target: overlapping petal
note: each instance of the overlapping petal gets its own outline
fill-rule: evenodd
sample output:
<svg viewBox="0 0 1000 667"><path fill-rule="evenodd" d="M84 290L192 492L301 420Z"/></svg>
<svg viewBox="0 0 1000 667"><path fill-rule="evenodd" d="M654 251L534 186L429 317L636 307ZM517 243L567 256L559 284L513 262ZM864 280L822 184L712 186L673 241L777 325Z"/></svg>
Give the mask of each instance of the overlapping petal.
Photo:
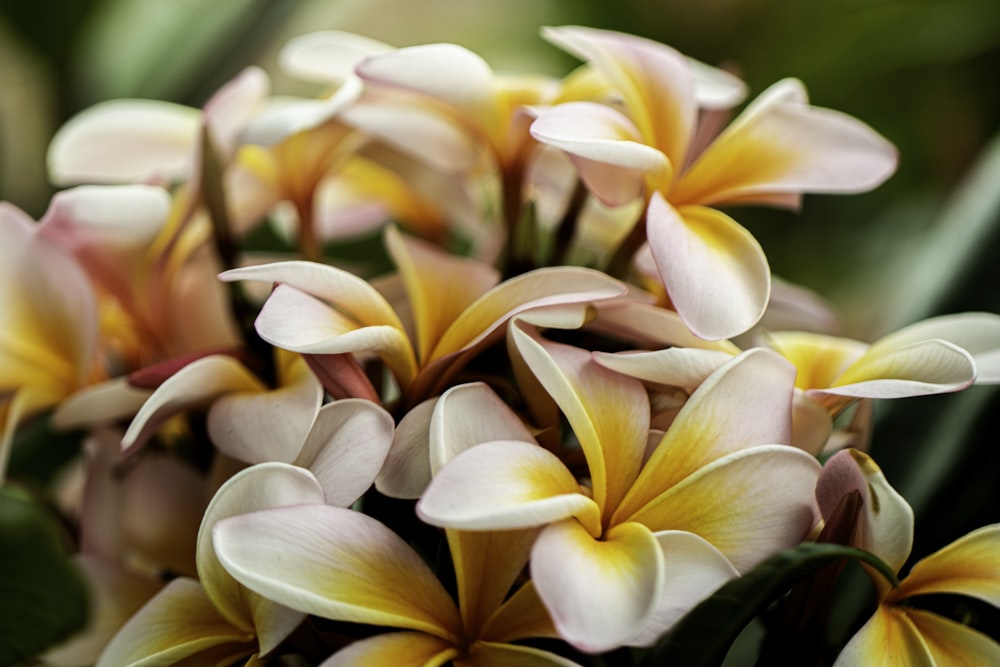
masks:
<svg viewBox="0 0 1000 667"><path fill-rule="evenodd" d="M812 392L836 394L865 398L893 398L960 390L970 385L975 379L976 367L971 355L960 347L942 340L926 340L896 347L871 349L843 372L832 386Z"/></svg>
<svg viewBox="0 0 1000 667"><path fill-rule="evenodd" d="M993 524L975 530L915 564L899 588L888 596L893 599L931 593L957 593L977 598L1000 608L1000 524Z"/></svg>
<svg viewBox="0 0 1000 667"><path fill-rule="evenodd" d="M392 632L356 641L321 663L319 667L353 667L357 665L364 665L372 667L440 667L459 656L459 651L449 642L439 637L420 632Z"/></svg>

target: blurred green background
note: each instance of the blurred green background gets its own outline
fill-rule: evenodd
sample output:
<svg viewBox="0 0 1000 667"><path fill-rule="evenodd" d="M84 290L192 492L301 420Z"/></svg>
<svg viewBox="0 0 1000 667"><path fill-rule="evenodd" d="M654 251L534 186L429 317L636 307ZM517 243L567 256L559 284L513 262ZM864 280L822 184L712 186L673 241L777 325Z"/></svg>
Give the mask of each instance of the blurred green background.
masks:
<svg viewBox="0 0 1000 667"><path fill-rule="evenodd" d="M322 29L352 30L399 46L432 41L456 41L481 53L496 69L564 73L576 63L537 36L541 25L582 24L621 30L657 39L708 63L726 66L744 77L754 95L784 76L803 79L815 104L845 111L868 122L900 148L900 171L878 191L850 197L808 196L800 213L746 209L734 213L762 241L775 273L818 290L842 312L846 333L866 340L929 315L966 310L1000 311L1000 145L1000 3L995 0L704 0L698 3L681 0L345 0L0 0L0 197L39 217L53 191L45 178L44 150L55 129L75 112L99 100L116 97L151 97L198 105L245 64L260 63L275 77L275 92L311 94L313 90L281 77L274 64L278 48L291 36ZM923 555L975 527L1000 520L1000 404L993 388L978 387L960 394L879 405L874 453L890 480L913 502L919 518L915 555Z"/></svg>

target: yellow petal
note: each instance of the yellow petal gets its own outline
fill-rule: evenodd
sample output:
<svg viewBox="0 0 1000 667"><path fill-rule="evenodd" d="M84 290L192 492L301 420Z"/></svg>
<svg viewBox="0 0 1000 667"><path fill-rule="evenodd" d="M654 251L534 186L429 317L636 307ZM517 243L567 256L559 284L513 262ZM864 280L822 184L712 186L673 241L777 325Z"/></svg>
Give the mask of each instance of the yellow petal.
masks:
<svg viewBox="0 0 1000 667"><path fill-rule="evenodd" d="M940 550L916 563L898 589L889 595L891 600L915 595L931 593L957 593L974 597L1000 607L1000 524L993 524L978 529L962 537Z"/></svg>
<svg viewBox="0 0 1000 667"><path fill-rule="evenodd" d="M916 609L907 609L906 614L920 633L937 667L961 667L981 665L1000 665L1000 645L994 639L967 626L935 614Z"/></svg>
<svg viewBox="0 0 1000 667"><path fill-rule="evenodd" d="M837 658L834 667L936 667L932 657L918 630L904 611L887 605L880 605L872 617L851 639Z"/></svg>
<svg viewBox="0 0 1000 667"><path fill-rule="evenodd" d="M356 667L362 665L366 667L439 667L458 656L459 652L452 644L432 635L415 632L393 632L356 641L338 652L322 663L322 667Z"/></svg>

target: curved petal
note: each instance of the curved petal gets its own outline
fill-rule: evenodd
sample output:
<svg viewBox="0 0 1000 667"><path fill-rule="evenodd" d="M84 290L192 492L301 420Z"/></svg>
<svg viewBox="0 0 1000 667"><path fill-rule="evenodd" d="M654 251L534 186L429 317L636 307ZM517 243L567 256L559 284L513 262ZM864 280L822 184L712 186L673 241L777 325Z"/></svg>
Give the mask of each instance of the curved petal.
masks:
<svg viewBox="0 0 1000 667"><path fill-rule="evenodd" d="M804 392L796 389L793 399L792 426L792 434L790 444L816 456L827 447L833 433L833 419L827 409L820 403L807 396Z"/></svg>
<svg viewBox="0 0 1000 667"><path fill-rule="evenodd" d="M353 75L356 64L366 56L391 51L394 47L379 41L353 33L331 30L312 32L294 37L284 44L278 55L279 65L283 71L294 77L319 83L339 83Z"/></svg>
<svg viewBox="0 0 1000 667"><path fill-rule="evenodd" d="M195 580L178 577L172 581L131 618L112 639L97 662L97 667L114 667L137 664L173 664L204 651L231 644L236 655L248 656L258 649L251 633L234 627L221 617Z"/></svg>
<svg viewBox="0 0 1000 667"><path fill-rule="evenodd" d="M147 400L131 422L122 440L123 449L130 450L143 444L164 421L175 414L196 406L203 405L224 394L243 391L261 392L264 388L262 382L237 360L227 355L212 355L194 361L180 369L160 385Z"/></svg>
<svg viewBox="0 0 1000 667"><path fill-rule="evenodd" d="M920 634L932 657L936 667L961 667L967 665L993 665L1000 664L1000 644L994 638L975 630L964 624L918 609L907 609L906 614Z"/></svg>
<svg viewBox="0 0 1000 667"><path fill-rule="evenodd" d="M221 520L251 512L283 506L324 502L323 492L317 481L307 470L286 464L274 462L250 467L236 474L221 486L205 511L198 534L197 551L197 569L206 595L214 604L221 614L235 626L256 632L262 652L266 653L279 644L305 618L303 613L288 608L246 589L224 569L216 553L213 528Z"/></svg>
<svg viewBox="0 0 1000 667"><path fill-rule="evenodd" d="M652 616L639 633L630 639L629 645L650 646L688 612L718 589L723 584L739 575L736 569L720 551L700 536L681 531L661 531L654 534L664 555L664 587Z"/></svg>
<svg viewBox="0 0 1000 667"><path fill-rule="evenodd" d="M905 344L937 338L950 342L964 349L971 354L976 364L976 383L993 383L1000 382L1000 314L981 312L967 312L930 318L905 327L878 340L871 347L875 349L898 348Z"/></svg>
<svg viewBox="0 0 1000 667"><path fill-rule="evenodd" d="M438 397L421 402L404 415L395 429L393 440L382 468L375 480L375 487L382 493L390 497L416 499L424 492L432 477L430 458L429 432L432 416Z"/></svg>
<svg viewBox="0 0 1000 667"><path fill-rule="evenodd" d="M687 401L652 454L619 510L619 516L625 517L669 488L708 464L730 453L758 445L790 442L793 367L775 353L758 348L750 350L731 360L705 380Z"/></svg>
<svg viewBox="0 0 1000 667"><path fill-rule="evenodd" d="M246 586L279 603L323 618L418 630L455 643L462 624L453 601L418 554L397 535L377 521L361 513L326 505L297 505L238 516L217 522L214 532L216 552L228 571Z"/></svg>
<svg viewBox="0 0 1000 667"><path fill-rule="evenodd" d="M419 632L392 632L355 641L322 662L319 667L354 667L361 665L372 667L440 667L459 656L459 650L449 642L435 636Z"/></svg>
<svg viewBox="0 0 1000 667"><path fill-rule="evenodd" d="M586 457L593 488L594 500L601 509L603 518L609 518L638 475L645 451L650 422L649 400L641 383L594 363L591 353L578 348L552 342L530 335L516 325L512 330L512 336L523 358L539 381L556 402L569 422Z"/></svg>
<svg viewBox="0 0 1000 667"><path fill-rule="evenodd" d="M543 29L543 37L583 59L607 75L622 94L627 111L636 123L645 142L661 150L676 167L685 164L689 145L694 133L697 117L697 105L694 73L688 60L672 48L647 39L615 32L577 26Z"/></svg>
<svg viewBox="0 0 1000 667"><path fill-rule="evenodd" d="M821 469L815 458L796 448L778 445L764 445L734 452L707 465L663 493L629 516L614 517L616 521L636 521L655 531L682 530L701 536L721 551L740 572L745 572L774 552L799 544L817 522L818 515L813 494Z"/></svg>
<svg viewBox="0 0 1000 667"><path fill-rule="evenodd" d="M208 413L207 426L211 440L220 451L239 460L254 463L269 461L291 462L299 452L323 398L323 389L302 358L296 358L290 363L288 383L273 390L251 392L241 391L223 396L213 403Z"/></svg>
<svg viewBox="0 0 1000 667"><path fill-rule="evenodd" d="M977 598L1000 608L1000 524L993 524L970 532L942 549L916 563L898 589L890 594L894 599L929 593L957 593Z"/></svg>
<svg viewBox="0 0 1000 667"><path fill-rule="evenodd" d="M506 642L529 637L540 637L559 638L549 613L539 597L533 581L529 580L508 597L500 607L487 620L480 633L480 638L493 642Z"/></svg>
<svg viewBox="0 0 1000 667"><path fill-rule="evenodd" d="M59 129L49 146L47 160L50 179L59 186L80 183L120 183L182 178L190 172L200 121L200 112L193 108L161 101L132 99L120 99L101 102L89 107L72 118Z"/></svg>
<svg viewBox="0 0 1000 667"><path fill-rule="evenodd" d="M471 383L454 387L445 392L435 406L429 428L431 469L435 474L459 453L481 443L498 440L533 441L533 436L519 416L485 383Z"/></svg>
<svg viewBox="0 0 1000 667"><path fill-rule="evenodd" d="M635 338L641 341L640 347L652 349L669 346L724 351L734 356L740 352L740 347L727 340L707 340L694 335L676 312L653 304L634 301L628 301L619 303L600 304L598 320L593 324L605 327L617 337L626 337Z"/></svg>
<svg viewBox="0 0 1000 667"><path fill-rule="evenodd" d="M393 439L394 425L392 417L378 405L363 399L344 399L324 405L317 414L295 463L309 469L316 477L322 487L328 504L343 507L349 507L370 487L382 467Z"/></svg>
<svg viewBox="0 0 1000 667"><path fill-rule="evenodd" d="M270 80L266 72L259 67L249 66L240 71L235 77L220 88L205 104L203 113L204 123L210 134L213 149L219 151L221 158L227 162L236 150L242 132L262 106L266 95L270 92Z"/></svg>
<svg viewBox="0 0 1000 667"><path fill-rule="evenodd" d="M151 395L151 391L134 387L129 384L127 377L119 377L85 387L71 395L57 406L51 417L51 424L57 429L72 429L113 423L134 417Z"/></svg>
<svg viewBox="0 0 1000 667"><path fill-rule="evenodd" d="M809 394L829 394L862 398L895 398L955 391L965 388L974 381L976 370L975 364L968 352L944 340L929 340L910 344L896 348L869 350L842 373L831 387L809 390Z"/></svg>
<svg viewBox="0 0 1000 667"><path fill-rule="evenodd" d="M579 664L556 654L529 646L494 643L479 641L473 645L468 656L455 660L455 667L580 667Z"/></svg>
<svg viewBox="0 0 1000 667"><path fill-rule="evenodd" d="M748 231L722 212L699 206L690 206L677 209L667 203L660 193L654 193L648 206L646 228L649 245L672 303L680 316L696 336L715 340L734 337L750 329L762 316L766 307L770 290L770 272L766 258L759 244Z"/></svg>
<svg viewBox="0 0 1000 667"><path fill-rule="evenodd" d="M531 563L532 579L561 636L578 649L594 654L625 645L637 630L649 621L663 589L664 556L656 539L646 527L635 523L626 523L612 527L602 539L596 539L574 519L547 526L539 535L532 550Z"/></svg>
<svg viewBox="0 0 1000 667"><path fill-rule="evenodd" d="M599 510L594 501L581 493L579 484L562 462L549 451L534 443L511 441L496 441L477 445L457 455L435 475L416 508L421 519L433 525L458 529L497 530L534 527L576 515L596 534L600 534Z"/></svg>
<svg viewBox="0 0 1000 667"><path fill-rule="evenodd" d="M597 363L616 372L648 382L678 387L688 390L694 390L699 386L714 372L723 366L733 358L733 354L725 351L675 347L667 349L649 352L637 351L629 351L618 353L594 352L594 358Z"/></svg>
<svg viewBox="0 0 1000 667"><path fill-rule="evenodd" d="M721 133L684 174L671 195L675 203L711 205L747 201L780 204L788 194L807 192L849 193L867 191L881 184L895 171L897 160L896 148L871 128L858 120L840 112L808 105L800 82L786 78L767 90Z"/></svg>
<svg viewBox="0 0 1000 667"><path fill-rule="evenodd" d="M838 656L833 667L854 667L861 665L876 667L937 667L920 633L910 620L906 612L886 605L879 605L875 613L851 639Z"/></svg>
<svg viewBox="0 0 1000 667"><path fill-rule="evenodd" d="M650 173L658 182L670 180L671 165L666 156L658 149L643 143L639 131L625 115L607 106L589 102L568 102L544 111L533 121L530 129L532 136L538 141L560 149L569 155L589 190L607 206L620 206L632 201L642 194L646 175Z"/></svg>

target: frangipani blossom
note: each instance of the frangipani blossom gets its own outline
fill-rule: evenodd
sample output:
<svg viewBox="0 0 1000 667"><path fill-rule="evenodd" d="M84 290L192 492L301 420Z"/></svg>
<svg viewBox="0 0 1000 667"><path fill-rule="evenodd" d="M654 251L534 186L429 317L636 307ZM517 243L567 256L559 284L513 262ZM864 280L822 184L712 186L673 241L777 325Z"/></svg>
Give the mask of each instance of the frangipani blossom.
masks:
<svg viewBox="0 0 1000 667"><path fill-rule="evenodd" d="M386 232L386 244L404 285L413 327L405 326L403 316L369 283L352 274L331 266L305 262L281 262L227 271L220 276L224 280L255 280L279 283L263 306L255 324L260 337L278 347L310 355L377 354L391 371L410 405L441 391L445 382L474 354L502 335L506 321L519 312L554 305L578 305L625 296L625 285L596 271L574 267L556 267L538 270L498 284L498 273L487 264L449 255L427 243L407 237L390 227ZM326 356L314 357L320 365Z"/></svg>
<svg viewBox="0 0 1000 667"><path fill-rule="evenodd" d="M837 658L836 667L863 665L875 667L908 667L912 665L991 665L1000 662L1000 643L972 628L959 622L920 608L915 596L946 593L970 596L1000 608L1000 523L977 529L914 564L907 576L895 588L880 575L870 572L878 594L878 605L873 615L851 639ZM817 488L817 495L823 515L827 517L844 493L857 490L863 497L854 546L873 552L898 572L909 556L913 531L913 513L905 500L889 486L876 464L863 453L849 450L837 454L827 462Z"/></svg>
<svg viewBox="0 0 1000 667"><path fill-rule="evenodd" d="M762 316L768 300L771 279L765 255L750 233L714 206L736 203L761 203L797 207L802 192L860 192L877 186L895 170L895 149L868 127L846 115L808 105L803 85L791 79L778 82L756 100L700 153L695 154L699 106L695 91L695 76L687 59L663 44L623 34L581 27L547 28L545 37L603 72L616 86L622 97L624 111L592 102L573 102L556 106L542 113L530 128L534 138L569 153L592 193L609 205L621 205L641 196L646 198L646 236L672 303L694 333L708 339L729 338L747 330Z"/></svg>
<svg viewBox="0 0 1000 667"><path fill-rule="evenodd" d="M527 637L555 637L551 623L530 582L506 596L525 565L533 536L531 531L468 533L448 531L448 540L455 569L458 592L458 605L417 553L396 534L368 515L327 505L300 505L238 516L218 523L214 532L215 548L222 563L238 581L268 598L310 614L331 619L400 629L354 642L322 663L324 667L366 664L375 667L416 667L450 662L457 667L523 665L570 667L577 664L551 653L511 642Z"/></svg>
<svg viewBox="0 0 1000 667"><path fill-rule="evenodd" d="M801 437L795 443L810 451L818 452L825 442L832 426L831 420L857 399L896 398L958 391L975 382L992 384L1000 381L1000 369L997 362L1000 345L1000 316L987 313L962 313L931 318L903 328L870 344L851 339L810 332L767 332L760 337L760 344L777 352L794 364L797 370L795 385L801 396L797 401L796 416ZM726 341L700 343L682 329L671 311L637 305L617 319L624 322L633 321L632 327L655 323L665 338L662 342L684 346L648 352L596 353L600 364L646 381L692 389L739 351L736 346Z"/></svg>
<svg viewBox="0 0 1000 667"><path fill-rule="evenodd" d="M416 508L426 522L455 529L490 530L544 526L533 547L531 576L562 637L582 650L597 652L626 644L648 644L722 583L777 550L797 544L816 522L811 492L820 468L811 456L783 444L790 436L792 368L772 353L757 351L745 354L715 374L695 392L657 446L648 454L649 403L641 383L593 363L590 353L529 334L519 325L510 330L519 352L571 424L586 460L590 485L584 488L557 457L531 440L490 440L464 450L437 472Z"/></svg>

